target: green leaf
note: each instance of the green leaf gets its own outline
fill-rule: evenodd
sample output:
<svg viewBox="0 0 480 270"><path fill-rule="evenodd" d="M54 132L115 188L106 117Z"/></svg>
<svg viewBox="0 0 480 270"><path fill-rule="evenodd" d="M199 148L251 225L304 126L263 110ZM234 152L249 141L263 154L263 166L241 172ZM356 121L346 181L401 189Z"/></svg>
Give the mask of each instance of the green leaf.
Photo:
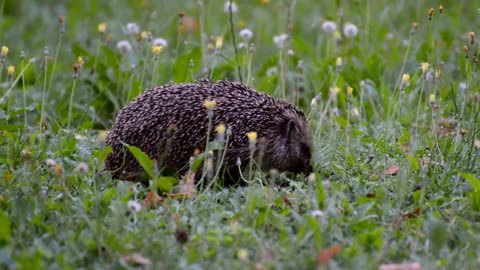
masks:
<svg viewBox="0 0 480 270"><path fill-rule="evenodd" d="M460 173L463 178L469 182L474 191L479 191L480 189L480 180L471 174L467 173Z"/></svg>
<svg viewBox="0 0 480 270"><path fill-rule="evenodd" d="M185 82L188 77L188 75L190 71L190 61L193 61L193 72L195 72L199 69L200 65L201 57L201 51L199 47L194 47L191 52L183 55L180 55L176 60L173 66L174 76L174 82Z"/></svg>
<svg viewBox="0 0 480 270"><path fill-rule="evenodd" d="M10 220L7 214L2 211L0 213L0 245L4 245L9 243L11 235Z"/></svg>
<svg viewBox="0 0 480 270"><path fill-rule="evenodd" d="M159 177L155 182L155 186L158 188L162 191L166 192L170 191L174 184L175 184L178 182L176 178L172 177Z"/></svg>
<svg viewBox="0 0 480 270"><path fill-rule="evenodd" d="M151 178L155 178L153 171L153 162L148 156L148 155L143 152L138 148L137 147L124 144L127 148L133 155L138 162Z"/></svg>
<svg viewBox="0 0 480 270"><path fill-rule="evenodd" d="M420 168L419 162L418 161L414 156L408 155L407 156L407 160L408 158L411 167L415 170L419 170Z"/></svg>

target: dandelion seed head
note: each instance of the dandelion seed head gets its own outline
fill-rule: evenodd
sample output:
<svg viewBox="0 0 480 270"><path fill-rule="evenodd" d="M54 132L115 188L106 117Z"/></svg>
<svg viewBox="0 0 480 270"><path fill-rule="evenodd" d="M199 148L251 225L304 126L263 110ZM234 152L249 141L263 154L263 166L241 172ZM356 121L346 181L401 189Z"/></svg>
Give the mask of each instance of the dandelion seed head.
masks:
<svg viewBox="0 0 480 270"><path fill-rule="evenodd" d="M351 38L355 37L358 33L358 29L356 25L349 23L347 23L344 27L343 32L346 38Z"/></svg>
<svg viewBox="0 0 480 270"><path fill-rule="evenodd" d="M322 30L327 33L334 33L336 30L336 25L333 21L325 20L321 25Z"/></svg>
<svg viewBox="0 0 480 270"><path fill-rule="evenodd" d="M251 30L247 28L244 29L239 32L240 37L246 42L248 42L253 36L253 34Z"/></svg>
<svg viewBox="0 0 480 270"><path fill-rule="evenodd" d="M128 52L132 49L132 47L129 41L125 40L120 40L116 45L117 49L123 54L127 53Z"/></svg>
<svg viewBox="0 0 480 270"><path fill-rule="evenodd" d="M136 214L134 213L138 213L142 208L141 204L134 200L129 200L127 203L127 207L130 212Z"/></svg>
<svg viewBox="0 0 480 270"><path fill-rule="evenodd" d="M319 219L324 217L325 215L325 213L323 211L319 210L314 210L310 212L310 215L315 218Z"/></svg>
<svg viewBox="0 0 480 270"><path fill-rule="evenodd" d="M158 46L167 47L168 43L167 40L166 40L162 38L155 38L152 43L153 46Z"/></svg>
<svg viewBox="0 0 480 270"><path fill-rule="evenodd" d="M224 11L226 14L230 14L230 9L232 14L236 13L238 10L238 9L237 5L233 2L227 1L224 5Z"/></svg>
<svg viewBox="0 0 480 270"><path fill-rule="evenodd" d="M288 35L286 34L279 34L281 35L274 36L273 40L275 44L279 49L283 49L285 46L285 44L288 39Z"/></svg>
<svg viewBox="0 0 480 270"><path fill-rule="evenodd" d="M47 159L46 158L45 163L48 167L55 167L57 163L56 162L54 159Z"/></svg>
<svg viewBox="0 0 480 270"><path fill-rule="evenodd" d="M75 168L75 171L78 173L83 174L87 173L89 170L89 166L88 164L84 162L80 162L80 164L79 162Z"/></svg>
<svg viewBox="0 0 480 270"><path fill-rule="evenodd" d="M132 35L136 35L140 32L140 28L139 27L136 23L132 22L128 23L127 24L127 29L128 33Z"/></svg>

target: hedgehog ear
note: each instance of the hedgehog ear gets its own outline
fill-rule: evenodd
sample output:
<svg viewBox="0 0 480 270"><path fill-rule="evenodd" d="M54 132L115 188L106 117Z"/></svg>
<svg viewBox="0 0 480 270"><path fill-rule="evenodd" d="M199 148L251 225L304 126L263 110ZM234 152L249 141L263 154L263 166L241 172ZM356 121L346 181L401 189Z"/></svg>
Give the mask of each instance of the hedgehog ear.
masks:
<svg viewBox="0 0 480 270"><path fill-rule="evenodd" d="M294 139L293 136L295 127L294 126L294 121L290 119L285 119L287 120L282 121L280 125L280 134L282 134L282 137L289 141L293 139Z"/></svg>

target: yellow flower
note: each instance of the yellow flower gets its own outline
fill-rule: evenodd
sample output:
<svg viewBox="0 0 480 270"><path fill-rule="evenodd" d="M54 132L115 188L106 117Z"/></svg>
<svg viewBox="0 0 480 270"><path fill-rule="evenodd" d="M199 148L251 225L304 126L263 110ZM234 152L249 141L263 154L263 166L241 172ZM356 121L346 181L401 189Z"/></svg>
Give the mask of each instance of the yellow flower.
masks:
<svg viewBox="0 0 480 270"><path fill-rule="evenodd" d="M261 0L262 5L267 5L269 2L269 0Z"/></svg>
<svg viewBox="0 0 480 270"><path fill-rule="evenodd" d="M433 94L432 93L429 97L430 104L431 103L435 103L435 95Z"/></svg>
<svg viewBox="0 0 480 270"><path fill-rule="evenodd" d="M351 96L353 92L353 88L349 86L347 89L347 96Z"/></svg>
<svg viewBox="0 0 480 270"><path fill-rule="evenodd" d="M102 23L98 24L98 25L97 29L100 34L102 34L106 32L107 27L106 23Z"/></svg>
<svg viewBox="0 0 480 270"><path fill-rule="evenodd" d="M1 54L0 55L3 57L7 56L8 52L9 52L9 48L5 46L2 46L1 50Z"/></svg>
<svg viewBox="0 0 480 270"><path fill-rule="evenodd" d="M142 31L140 34L140 39L143 40L147 39L148 37L148 32L146 31Z"/></svg>
<svg viewBox="0 0 480 270"><path fill-rule="evenodd" d="M208 99L204 101L203 106L209 110L212 110L216 105L216 101L214 100L208 100Z"/></svg>
<svg viewBox="0 0 480 270"><path fill-rule="evenodd" d="M428 70L430 66L428 62L422 62L421 65L422 73L425 74Z"/></svg>
<svg viewBox="0 0 480 270"><path fill-rule="evenodd" d="M15 72L15 67L12 65L11 65L7 68L7 72L9 76L12 76Z"/></svg>
<svg viewBox="0 0 480 270"><path fill-rule="evenodd" d="M257 136L257 132L253 131L246 133L246 137L247 136L250 143L252 143L256 142Z"/></svg>
<svg viewBox="0 0 480 270"><path fill-rule="evenodd" d="M440 68L436 68L435 73L435 78L439 78L441 75L441 69Z"/></svg>
<svg viewBox="0 0 480 270"><path fill-rule="evenodd" d="M152 53L157 54L158 54L162 51L163 47L159 45L157 46L153 46L152 49Z"/></svg>
<svg viewBox="0 0 480 270"><path fill-rule="evenodd" d="M225 134L226 128L224 124L220 124L218 125L217 125L215 129L217 133L219 136L223 136Z"/></svg>
<svg viewBox="0 0 480 270"><path fill-rule="evenodd" d="M82 67L83 66L85 62L81 56L80 55L77 59L77 62L80 67Z"/></svg>
<svg viewBox="0 0 480 270"><path fill-rule="evenodd" d="M408 83L410 79L410 75L408 74L403 74L402 79L402 84L404 85L408 84Z"/></svg>

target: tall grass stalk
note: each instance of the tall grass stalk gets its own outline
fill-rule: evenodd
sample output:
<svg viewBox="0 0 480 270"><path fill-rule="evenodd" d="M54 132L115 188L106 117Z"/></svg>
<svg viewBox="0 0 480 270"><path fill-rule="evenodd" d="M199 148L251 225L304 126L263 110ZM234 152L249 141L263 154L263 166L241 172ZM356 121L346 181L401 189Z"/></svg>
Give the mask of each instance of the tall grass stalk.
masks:
<svg viewBox="0 0 480 270"><path fill-rule="evenodd" d="M44 112L47 89L47 84L48 64L48 49L49 48L45 47L44 52L44 57L43 61L44 69L44 81L43 90L41 107L41 111L39 125L39 129L42 129L42 126L44 118Z"/></svg>

